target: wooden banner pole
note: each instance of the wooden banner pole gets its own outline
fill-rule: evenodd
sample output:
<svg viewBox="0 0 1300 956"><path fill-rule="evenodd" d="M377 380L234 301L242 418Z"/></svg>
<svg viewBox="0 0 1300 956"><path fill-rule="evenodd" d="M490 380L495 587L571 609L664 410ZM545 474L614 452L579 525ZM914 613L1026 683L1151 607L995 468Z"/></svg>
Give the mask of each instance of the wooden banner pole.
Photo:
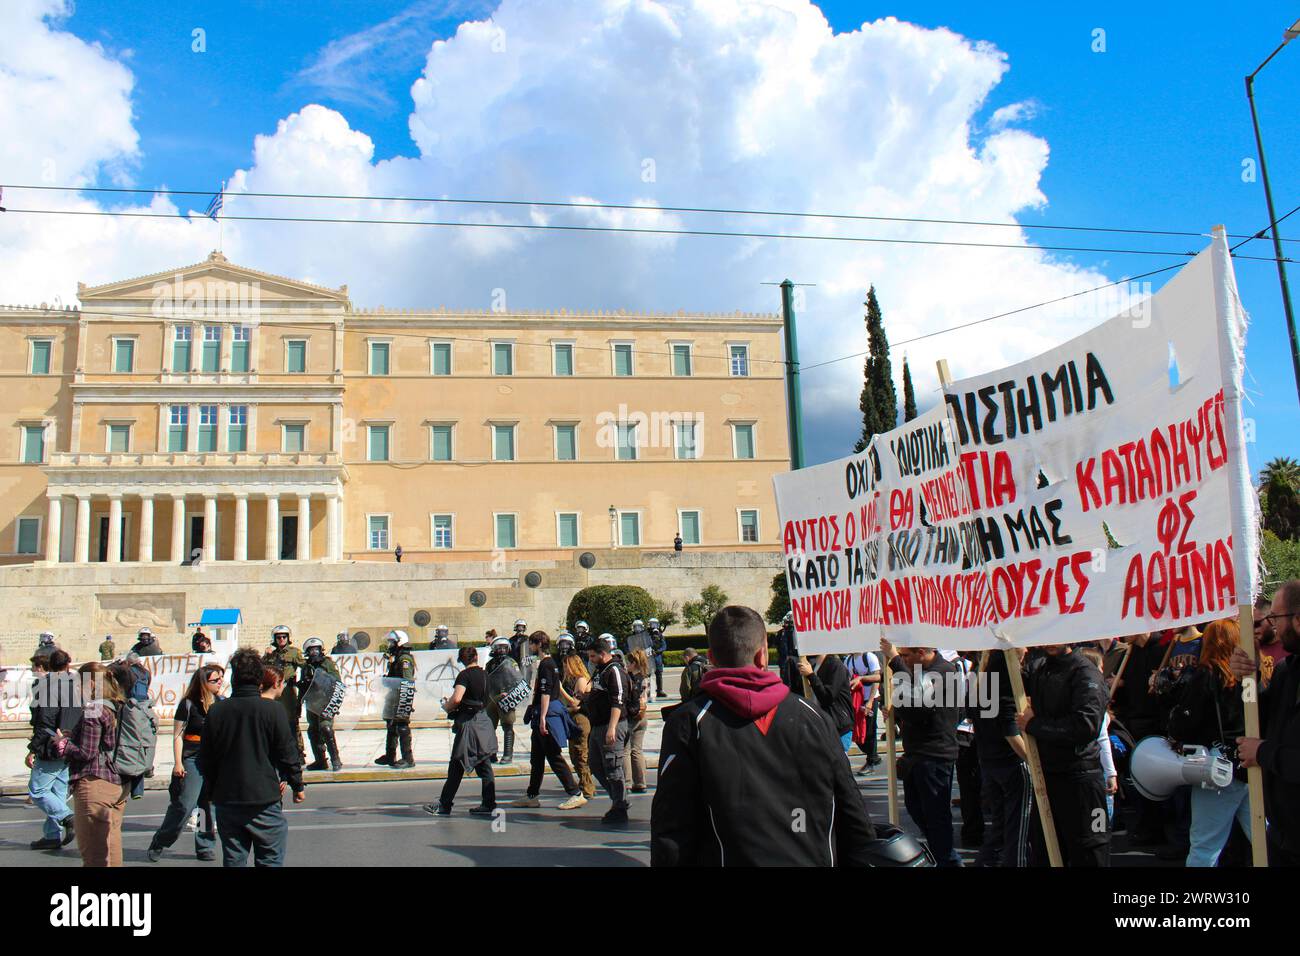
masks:
<svg viewBox="0 0 1300 956"><path fill-rule="evenodd" d="M1112 679L1108 695L1108 708L1113 699L1117 688L1123 677L1126 668L1132 655L1133 644L1127 643L1124 646L1124 656Z"/></svg>
<svg viewBox="0 0 1300 956"><path fill-rule="evenodd" d="M880 654L882 682L880 686L881 702L881 712L885 722L886 738L886 778L888 815L890 823L894 826L900 826L898 795L896 731L892 703L893 691L892 673L890 669L890 661L886 659L882 649Z"/></svg>
<svg viewBox="0 0 1300 956"><path fill-rule="evenodd" d="M1251 605L1242 605L1239 609L1239 644L1257 667L1254 675L1243 679L1243 706L1245 721L1245 736L1257 738L1262 734L1258 703L1259 687L1258 658L1254 642L1254 624L1253 609ZM1252 865L1256 867L1268 867L1268 862L1262 770L1256 765L1247 769L1247 782L1251 821Z"/></svg>
<svg viewBox="0 0 1300 956"><path fill-rule="evenodd" d="M1023 736L1027 756L1026 763L1030 774L1043 832L1044 843L1051 867L1062 867L1062 861L1040 758L1034 738L1026 732ZM1019 658L1014 648L1008 647L1003 650L1012 687L1017 713L1023 712L1029 702L1025 691ZM952 380L946 359L939 359L936 364L940 385L946 389Z"/></svg>

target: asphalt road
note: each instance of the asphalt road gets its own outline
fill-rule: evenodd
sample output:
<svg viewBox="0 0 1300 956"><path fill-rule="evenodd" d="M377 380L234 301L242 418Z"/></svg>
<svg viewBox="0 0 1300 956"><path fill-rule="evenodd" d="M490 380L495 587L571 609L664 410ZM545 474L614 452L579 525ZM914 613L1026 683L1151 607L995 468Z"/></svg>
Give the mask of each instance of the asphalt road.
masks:
<svg viewBox="0 0 1300 956"><path fill-rule="evenodd" d="M543 787L541 809L505 809L497 819L473 817L465 812L478 802L479 784L472 776L463 782L452 818L436 818L422 811L421 804L436 800L442 781L321 784L309 785L305 804L285 803L290 829L287 864L291 866L610 866L644 866L649 864L649 818L655 775L650 771L650 793L631 796L630 822L626 828L610 829L599 822L610 802L601 794L576 812L555 810L563 795L550 774ZM60 852L31 851L27 844L40 836L40 815L19 797L0 798L0 868L81 866L75 843ZM192 834L187 830L157 865L148 862L145 851L166 807L166 791L148 791L141 799L128 803L123 832L124 864L143 867L220 866L195 860ZM857 778L874 820L887 817L882 774ZM1151 854L1126 851L1122 834L1113 841L1113 866L1160 865ZM524 794L526 776L498 779L498 800L502 805ZM967 863L975 851L958 848ZM904 826L911 827L903 810Z"/></svg>

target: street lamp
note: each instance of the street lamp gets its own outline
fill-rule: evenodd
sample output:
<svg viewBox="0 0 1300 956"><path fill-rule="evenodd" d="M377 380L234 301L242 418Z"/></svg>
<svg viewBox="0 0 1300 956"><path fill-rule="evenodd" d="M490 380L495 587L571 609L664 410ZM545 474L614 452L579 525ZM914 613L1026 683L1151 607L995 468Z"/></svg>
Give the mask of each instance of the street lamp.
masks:
<svg viewBox="0 0 1300 956"><path fill-rule="evenodd" d="M1264 187L1272 237L1291 349L1298 398L1300 398L1300 349L1297 344L1297 332L1275 212L1253 92L1254 78L1277 54L1288 43L1300 35L1300 19L1285 31L1282 42L1245 80L1246 92L1250 106L1260 165L1260 172Z"/></svg>
<svg viewBox="0 0 1300 956"><path fill-rule="evenodd" d="M617 511L614 505L610 504L608 511L610 522L611 548L616 550L617 546Z"/></svg>

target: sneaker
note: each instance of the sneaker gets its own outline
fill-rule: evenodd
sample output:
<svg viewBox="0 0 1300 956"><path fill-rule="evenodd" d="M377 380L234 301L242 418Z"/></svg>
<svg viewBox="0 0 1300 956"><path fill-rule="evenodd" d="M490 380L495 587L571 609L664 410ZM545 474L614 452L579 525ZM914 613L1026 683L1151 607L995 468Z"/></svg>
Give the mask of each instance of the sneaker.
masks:
<svg viewBox="0 0 1300 956"><path fill-rule="evenodd" d="M64 832L61 845L66 846L73 842L75 838L74 817L71 814L59 823L63 828Z"/></svg>
<svg viewBox="0 0 1300 956"><path fill-rule="evenodd" d="M627 825L629 818L626 808L613 808L605 813L601 819L602 824L609 826L618 826Z"/></svg>
<svg viewBox="0 0 1300 956"><path fill-rule="evenodd" d="M375 759L374 763L378 765L392 765L396 759L393 755L385 755Z"/></svg>
<svg viewBox="0 0 1300 956"><path fill-rule="evenodd" d="M451 808L440 804L426 804L421 808L426 812L436 816L447 816L451 815Z"/></svg>
<svg viewBox="0 0 1300 956"><path fill-rule="evenodd" d="M334 762L331 768L333 772L339 772L342 770L342 766L341 762Z"/></svg>
<svg viewBox="0 0 1300 956"><path fill-rule="evenodd" d="M304 769L308 771L321 771L330 769L328 763L324 761L317 761L307 765Z"/></svg>
<svg viewBox="0 0 1300 956"><path fill-rule="evenodd" d="M395 762L390 765L395 769L405 769L415 767L417 763L412 759L403 759Z"/></svg>
<svg viewBox="0 0 1300 956"><path fill-rule="evenodd" d="M648 789L644 786L634 786L630 788L630 793L638 794L645 793Z"/></svg>
<svg viewBox="0 0 1300 956"><path fill-rule="evenodd" d="M31 850L52 850L61 848L64 844L60 838L43 838L29 843Z"/></svg>
<svg viewBox="0 0 1300 956"><path fill-rule="evenodd" d="M203 862L212 862L216 860L216 857L214 853L204 853L200 854L196 854L196 860Z"/></svg>
<svg viewBox="0 0 1300 956"><path fill-rule="evenodd" d="M563 802L558 805L558 810L570 810L577 809L585 805L589 800L580 793L571 796Z"/></svg>
<svg viewBox="0 0 1300 956"><path fill-rule="evenodd" d="M668 699L669 695L660 691L656 696L659 700Z"/></svg>
<svg viewBox="0 0 1300 956"><path fill-rule="evenodd" d="M163 854L163 848L151 844L147 851L147 857L150 862L155 863L159 862Z"/></svg>
<svg viewBox="0 0 1300 956"><path fill-rule="evenodd" d="M509 805L510 807L523 808L538 808L542 805L537 797L525 796L512 801Z"/></svg>
<svg viewBox="0 0 1300 956"><path fill-rule="evenodd" d="M495 811L496 807L484 805L481 804L472 808L468 811L471 815L486 816L491 816Z"/></svg>

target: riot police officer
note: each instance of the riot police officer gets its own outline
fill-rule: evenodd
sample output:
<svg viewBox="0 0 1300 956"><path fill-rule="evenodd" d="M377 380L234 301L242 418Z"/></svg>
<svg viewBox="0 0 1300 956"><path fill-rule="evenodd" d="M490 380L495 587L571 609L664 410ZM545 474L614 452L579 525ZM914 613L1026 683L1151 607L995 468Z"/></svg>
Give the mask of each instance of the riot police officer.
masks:
<svg viewBox="0 0 1300 956"><path fill-rule="evenodd" d="M498 636L492 640L489 659L485 668L487 676L488 697L487 712L494 728L502 727L502 750L501 763L513 763L516 711L515 707L502 703L503 698L512 693L523 680L522 673L517 663L510 653L512 639Z"/></svg>
<svg viewBox="0 0 1300 956"><path fill-rule="evenodd" d="M664 661L664 655L667 649L666 638L657 618L651 617L647 623L651 642L651 652L653 656L653 667L657 698L662 699L668 697L663 689Z"/></svg>
<svg viewBox="0 0 1300 956"><path fill-rule="evenodd" d="M430 642L429 649L436 650L453 648L457 645L450 639L448 626L444 624L439 624L435 629L433 638Z"/></svg>
<svg viewBox="0 0 1300 956"><path fill-rule="evenodd" d="M645 651L648 656L651 652L651 638L645 627L644 621L637 619L632 622L632 632L626 642L626 649L629 654L638 649Z"/></svg>
<svg viewBox="0 0 1300 956"><path fill-rule="evenodd" d="M325 653L323 641L315 636L304 642L303 648L306 654L306 661L299 680L299 690L307 715L307 735L315 760L304 768L308 770L342 769L333 724L333 716L323 717L313 701L308 701L308 691L316 681L320 681L325 703L329 701L328 691L341 677L336 665Z"/></svg>
<svg viewBox="0 0 1300 956"><path fill-rule="evenodd" d="M296 743L301 757L306 757L299 724L299 708L296 679L300 668L307 664L302 652L291 644L291 635L289 627L285 625L277 625L272 630L272 645L262 659L266 665L280 670L284 680L284 689L279 699L288 716L291 731Z"/></svg>
<svg viewBox="0 0 1300 956"><path fill-rule="evenodd" d="M342 654L354 654L358 653L358 649L354 641L352 640L347 631L341 631L336 636L335 644L330 653L333 657Z"/></svg>
<svg viewBox="0 0 1300 956"><path fill-rule="evenodd" d="M416 669L407 634L404 630L393 630L388 633L386 655L388 662L386 677L399 682L397 689L390 688L390 695L395 689L393 716L384 718L387 730L384 755L375 759L376 764L404 768L416 766L413 757L410 723L412 708L403 703L400 682L414 681ZM401 760L396 760L396 752L400 742Z"/></svg>
<svg viewBox="0 0 1300 956"><path fill-rule="evenodd" d="M578 653L582 655L585 664L589 675L594 672L594 666L591 662L588 653L594 644L594 639L591 635L588 623L584 620L579 620L574 625L575 646Z"/></svg>
<svg viewBox="0 0 1300 956"><path fill-rule="evenodd" d="M524 661L524 655L527 649L528 636L526 619L517 619L514 624L514 630L509 640L509 654L521 668Z"/></svg>

